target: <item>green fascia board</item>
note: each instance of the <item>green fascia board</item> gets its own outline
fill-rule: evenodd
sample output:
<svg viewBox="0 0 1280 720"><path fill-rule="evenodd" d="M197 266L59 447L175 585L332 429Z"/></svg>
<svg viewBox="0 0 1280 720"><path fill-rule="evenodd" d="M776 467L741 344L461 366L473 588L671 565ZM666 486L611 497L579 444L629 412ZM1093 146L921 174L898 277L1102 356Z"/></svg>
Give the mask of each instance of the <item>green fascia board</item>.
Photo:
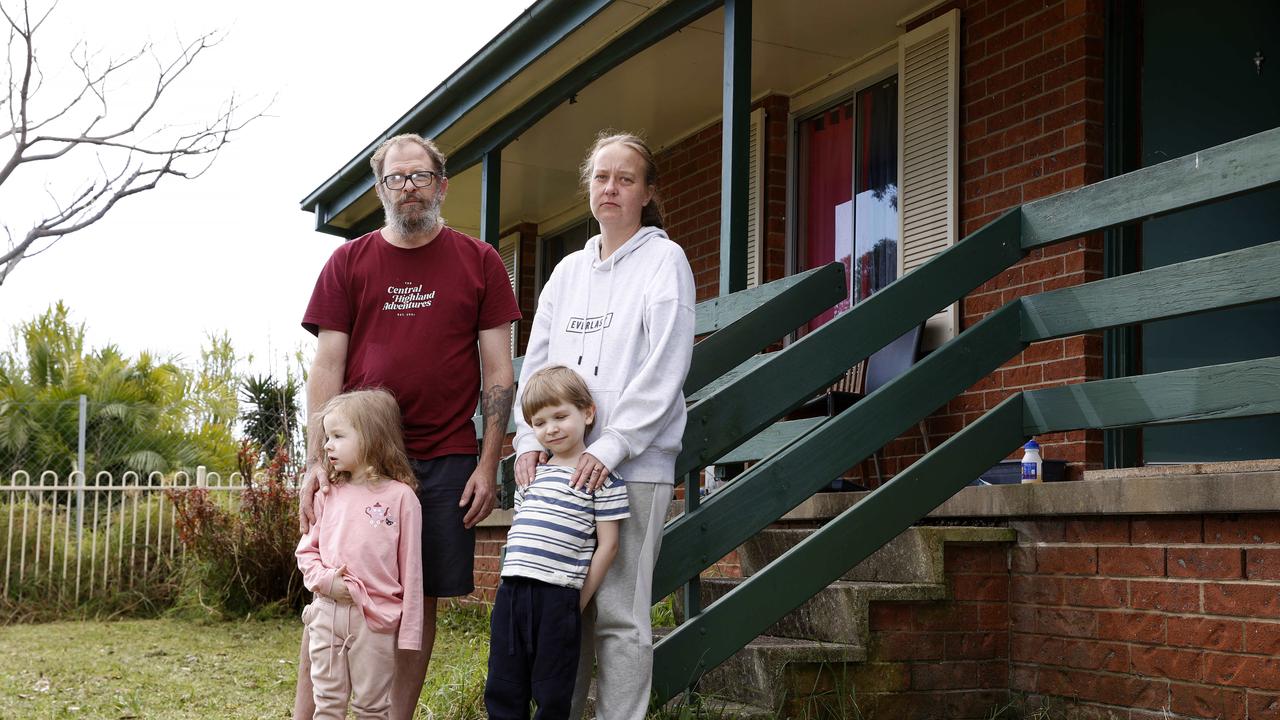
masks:
<svg viewBox="0 0 1280 720"><path fill-rule="evenodd" d="M346 195L353 185L362 185L361 194L372 186L368 162L377 146L385 139L401 133L414 132L433 137L444 131L480 102L512 79L539 57L610 4L614 0L539 0L528 8L436 88L389 127L331 177L300 201L304 211L314 210L318 203L341 209L349 204L335 204L331 199Z"/></svg>
<svg viewBox="0 0 1280 720"><path fill-rule="evenodd" d="M535 95L515 110L495 122L473 139L449 155L448 170L450 175L455 175L480 162L486 152L504 146L540 120L566 100L615 67L718 7L723 0L674 0L656 11ZM338 212L352 204L372 187L372 177L365 171L363 179L353 174L353 182L324 195L333 199L323 205ZM440 122L417 131L426 136L436 136L449 126ZM547 49L574 28L569 28L556 37L543 39ZM449 118L449 125L472 106L457 107L456 117ZM376 143L363 155L366 163ZM608 3L597 0L593 4L602 7ZM351 162L358 166L360 157ZM429 105L429 98L419 105ZM407 132L412 128L405 128L397 132Z"/></svg>

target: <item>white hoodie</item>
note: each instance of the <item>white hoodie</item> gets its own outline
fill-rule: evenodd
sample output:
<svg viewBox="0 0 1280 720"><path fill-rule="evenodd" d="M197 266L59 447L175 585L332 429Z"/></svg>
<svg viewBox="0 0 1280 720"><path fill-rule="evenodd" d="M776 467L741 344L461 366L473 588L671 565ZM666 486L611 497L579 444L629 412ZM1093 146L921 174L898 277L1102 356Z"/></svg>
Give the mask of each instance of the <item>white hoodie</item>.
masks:
<svg viewBox="0 0 1280 720"><path fill-rule="evenodd" d="M682 389L690 366L695 324L695 292L692 271L681 247L670 240L662 229L645 225L606 260L599 260L600 235L591 238L582 249L567 256L557 265L541 293L521 373L515 406L516 428L515 453L543 450L521 413L521 393L530 374L549 365L565 365L582 375L598 408L594 427L587 437L587 451L628 482L674 483L674 466L687 420Z"/></svg>

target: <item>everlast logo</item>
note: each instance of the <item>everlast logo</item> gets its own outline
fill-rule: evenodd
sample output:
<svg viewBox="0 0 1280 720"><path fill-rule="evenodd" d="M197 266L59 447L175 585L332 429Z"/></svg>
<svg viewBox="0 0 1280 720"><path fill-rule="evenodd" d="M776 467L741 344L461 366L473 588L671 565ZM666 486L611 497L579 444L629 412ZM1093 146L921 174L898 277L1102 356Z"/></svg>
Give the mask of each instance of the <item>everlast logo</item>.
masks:
<svg viewBox="0 0 1280 720"><path fill-rule="evenodd" d="M588 318L571 317L566 328L566 332L575 333L594 333L610 326L613 314L609 312L607 315Z"/></svg>

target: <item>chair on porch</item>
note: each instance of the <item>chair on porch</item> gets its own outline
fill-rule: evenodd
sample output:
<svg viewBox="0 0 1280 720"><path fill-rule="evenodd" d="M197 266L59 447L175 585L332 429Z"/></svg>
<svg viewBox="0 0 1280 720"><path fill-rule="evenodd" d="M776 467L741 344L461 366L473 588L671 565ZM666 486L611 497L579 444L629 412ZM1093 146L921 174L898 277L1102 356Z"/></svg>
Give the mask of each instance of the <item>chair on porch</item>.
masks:
<svg viewBox="0 0 1280 720"><path fill-rule="evenodd" d="M795 418L837 415L847 409L860 399L874 392L908 370L921 356L921 342L923 326L916 326L873 354L866 360L854 366L849 372L816 398L807 403L790 416ZM881 451L877 450L871 457L877 484L883 480L880 467ZM926 452L932 449L925 422L921 420L918 425ZM865 459L861 471L864 481L868 478ZM841 486L841 478L833 481L833 489Z"/></svg>

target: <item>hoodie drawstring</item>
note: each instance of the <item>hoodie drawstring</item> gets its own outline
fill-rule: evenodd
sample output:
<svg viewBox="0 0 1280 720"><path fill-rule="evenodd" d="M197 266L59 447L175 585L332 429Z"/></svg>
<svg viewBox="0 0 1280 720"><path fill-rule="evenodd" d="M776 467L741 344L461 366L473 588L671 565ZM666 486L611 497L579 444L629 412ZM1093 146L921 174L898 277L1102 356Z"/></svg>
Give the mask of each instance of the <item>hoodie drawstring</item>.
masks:
<svg viewBox="0 0 1280 720"><path fill-rule="evenodd" d="M604 338L609 322L609 312L611 304L611 299L614 280L614 272L610 272L607 286L605 307L601 317L601 327L596 359L593 371L593 375L598 376L599 365L603 350Z"/></svg>
<svg viewBox="0 0 1280 720"><path fill-rule="evenodd" d="M590 307L591 299L592 281L595 270L594 265L588 270L587 287L587 301L583 319L583 325L581 329L581 341L579 354L576 365L581 366L585 351L586 340L590 318Z"/></svg>

